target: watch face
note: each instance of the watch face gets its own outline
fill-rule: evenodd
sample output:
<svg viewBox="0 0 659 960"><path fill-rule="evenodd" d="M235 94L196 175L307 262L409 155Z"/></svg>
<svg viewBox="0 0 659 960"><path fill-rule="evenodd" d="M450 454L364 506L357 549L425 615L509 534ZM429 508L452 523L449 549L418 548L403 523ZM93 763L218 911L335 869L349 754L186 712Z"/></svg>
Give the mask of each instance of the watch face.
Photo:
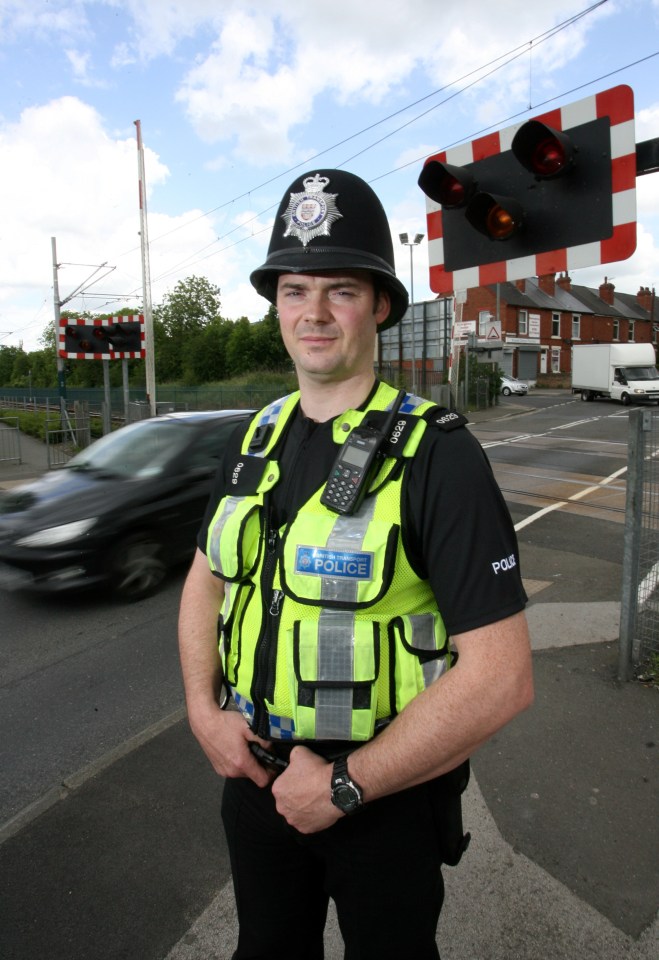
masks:
<svg viewBox="0 0 659 960"><path fill-rule="evenodd" d="M360 799L358 793L352 785L344 784L340 784L334 787L333 797L334 802L337 807L345 812L355 809L359 806Z"/></svg>

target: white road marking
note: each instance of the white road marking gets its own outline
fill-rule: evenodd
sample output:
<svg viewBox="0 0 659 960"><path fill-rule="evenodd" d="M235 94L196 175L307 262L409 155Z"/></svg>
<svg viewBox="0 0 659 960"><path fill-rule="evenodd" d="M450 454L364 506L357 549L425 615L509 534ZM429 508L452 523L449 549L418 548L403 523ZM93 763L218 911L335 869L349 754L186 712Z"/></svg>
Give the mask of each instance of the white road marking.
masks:
<svg viewBox="0 0 659 960"><path fill-rule="evenodd" d="M574 494L565 500L558 501L540 510L514 525L517 532L533 522L550 513L563 507L566 503L575 502L609 484L628 471L626 466L612 474L595 485L585 488Z"/></svg>

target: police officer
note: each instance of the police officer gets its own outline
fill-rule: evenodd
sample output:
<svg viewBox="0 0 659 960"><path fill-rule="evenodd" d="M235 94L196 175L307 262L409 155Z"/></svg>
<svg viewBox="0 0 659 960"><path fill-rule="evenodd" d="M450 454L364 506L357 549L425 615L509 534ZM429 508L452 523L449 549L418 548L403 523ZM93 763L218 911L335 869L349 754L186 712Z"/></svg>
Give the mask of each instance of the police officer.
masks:
<svg viewBox="0 0 659 960"><path fill-rule="evenodd" d="M473 751L532 701L531 661L515 533L485 455L458 415L375 380L373 362L377 332L402 319L408 295L395 274L390 228L380 202L366 182L342 170L316 170L302 176L287 191L278 210L266 261L250 278L256 289L278 308L282 337L297 371L299 391L267 407L233 436L220 467L180 606L180 649L190 726L224 784L222 813L230 854L240 929L234 960L321 960L328 900L333 898L349 959L437 958L436 931L443 898L442 862L456 862L446 824L456 819L445 785Z"/></svg>

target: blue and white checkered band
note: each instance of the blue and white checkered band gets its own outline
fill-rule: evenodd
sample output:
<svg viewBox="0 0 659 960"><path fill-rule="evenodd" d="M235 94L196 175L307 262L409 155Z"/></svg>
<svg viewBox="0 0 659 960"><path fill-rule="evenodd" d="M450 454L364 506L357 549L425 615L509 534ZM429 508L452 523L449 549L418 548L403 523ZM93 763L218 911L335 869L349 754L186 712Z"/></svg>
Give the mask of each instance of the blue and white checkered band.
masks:
<svg viewBox="0 0 659 960"><path fill-rule="evenodd" d="M325 193L324 188L329 184L329 178L318 175L306 178L303 182L305 189L302 193L291 193L288 208L282 216L287 225L284 237L295 236L305 246L317 236L329 236L332 224L343 215L336 208L335 200L338 194Z"/></svg>
<svg viewBox="0 0 659 960"><path fill-rule="evenodd" d="M295 573L352 580L372 580L373 554L369 552L362 552L335 550L299 545L296 550Z"/></svg>

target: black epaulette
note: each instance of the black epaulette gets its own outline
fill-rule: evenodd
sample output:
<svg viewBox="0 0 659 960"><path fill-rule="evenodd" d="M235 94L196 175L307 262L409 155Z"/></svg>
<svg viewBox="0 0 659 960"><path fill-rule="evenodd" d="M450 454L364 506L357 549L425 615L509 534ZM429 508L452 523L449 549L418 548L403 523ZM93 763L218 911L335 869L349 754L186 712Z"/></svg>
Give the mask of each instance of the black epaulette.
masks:
<svg viewBox="0 0 659 960"><path fill-rule="evenodd" d="M469 420L463 415L444 407L435 407L423 414L423 419L425 419L429 426L437 428L447 432L464 427L469 423Z"/></svg>
<svg viewBox="0 0 659 960"><path fill-rule="evenodd" d="M226 473L228 480L227 492L231 495L244 496L255 493L269 464L268 460L264 458L247 454L238 454L233 463L227 464Z"/></svg>

